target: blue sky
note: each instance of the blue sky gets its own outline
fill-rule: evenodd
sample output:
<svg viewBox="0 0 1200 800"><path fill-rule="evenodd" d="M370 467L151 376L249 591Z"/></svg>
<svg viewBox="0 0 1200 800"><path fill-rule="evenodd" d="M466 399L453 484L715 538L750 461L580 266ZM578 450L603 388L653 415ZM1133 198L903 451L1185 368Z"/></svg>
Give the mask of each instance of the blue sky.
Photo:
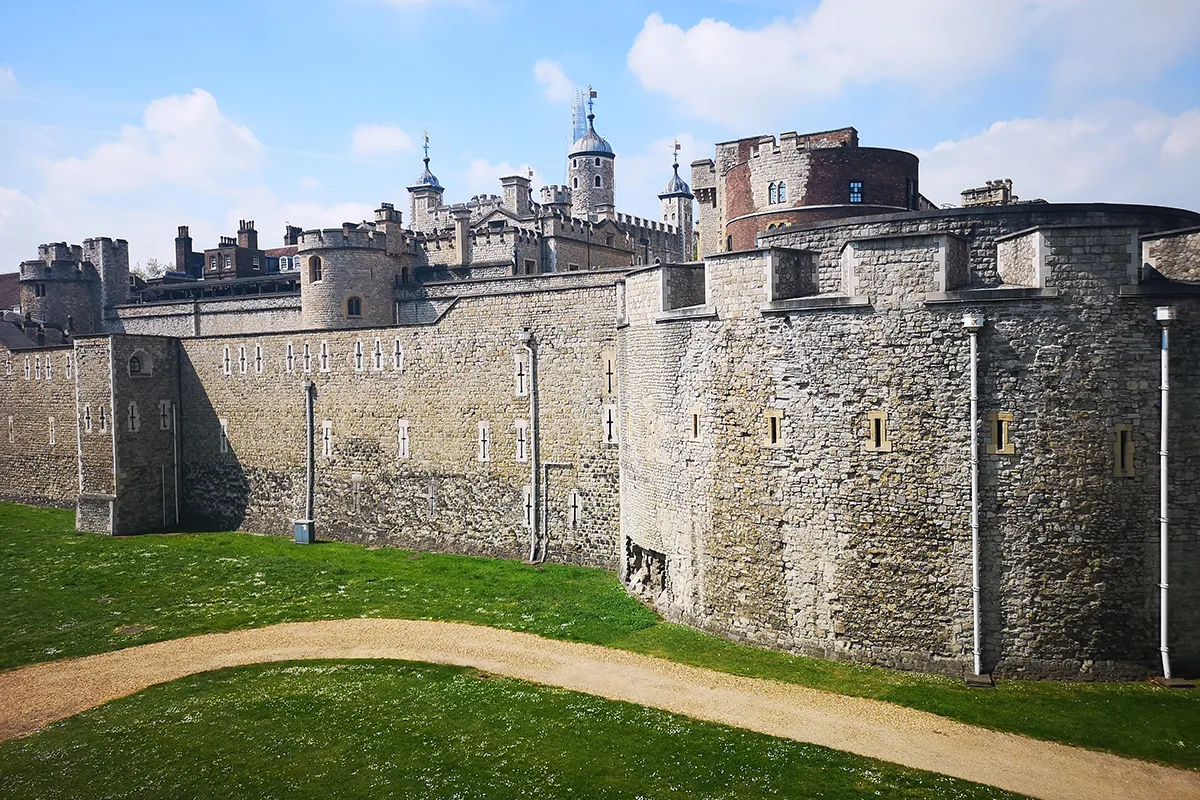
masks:
<svg viewBox="0 0 1200 800"><path fill-rule="evenodd" d="M406 186L421 170L421 131L430 131L432 166L453 202L498 189L497 177L533 167L538 184L562 181L572 86L597 88L597 128L617 150L617 207L643 216L657 215L656 193L669 177L671 141L683 142L682 162L710 156L715 141L762 133L856 126L863 144L912 150L922 158L922 190L937 203L958 202L957 191L996 177L1013 177L1018 195L1060 201L1123 201L1200 208L1200 7L1194 0L849 0L554 4L492 0L373 0L50 3L4 1L0 31L0 271L12 271L44 242L104 235L129 239L133 260L172 260L175 226L189 224L200 247L234 232L238 218L256 219L263 245L278 244L285 221L309 228L362 219L383 200L407 210Z"/></svg>

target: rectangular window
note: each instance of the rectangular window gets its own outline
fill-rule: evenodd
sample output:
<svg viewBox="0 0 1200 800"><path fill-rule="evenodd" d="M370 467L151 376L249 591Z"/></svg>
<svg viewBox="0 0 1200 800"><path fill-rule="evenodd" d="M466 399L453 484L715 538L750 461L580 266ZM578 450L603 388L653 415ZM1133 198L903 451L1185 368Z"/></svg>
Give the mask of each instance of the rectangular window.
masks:
<svg viewBox="0 0 1200 800"><path fill-rule="evenodd" d="M6 363L6 376L11 376L13 373L12 357L10 355Z"/></svg>
<svg viewBox="0 0 1200 800"><path fill-rule="evenodd" d="M383 353L381 340L377 338L374 343L373 356L373 369L376 371L383 371Z"/></svg>
<svg viewBox="0 0 1200 800"><path fill-rule="evenodd" d="M479 422L477 428L477 461L484 462L490 461L491 447L491 437L490 424L486 422Z"/></svg>
<svg viewBox="0 0 1200 800"><path fill-rule="evenodd" d="M28 382L31 378L31 358L27 355L24 360L24 379Z"/></svg>
<svg viewBox="0 0 1200 800"><path fill-rule="evenodd" d="M530 275L535 274L536 268L536 261L533 259L525 259L524 264L525 274Z"/></svg>
<svg viewBox="0 0 1200 800"><path fill-rule="evenodd" d="M160 420L160 430L165 431L170 429L170 418L171 404L169 400L161 400L159 404Z"/></svg>
<svg viewBox="0 0 1200 800"><path fill-rule="evenodd" d="M568 263L568 271L580 271L580 265L576 263Z"/></svg>
<svg viewBox="0 0 1200 800"><path fill-rule="evenodd" d="M45 379L48 381L52 381L53 377L53 365L52 356L47 355L45 361Z"/></svg>
<svg viewBox="0 0 1200 800"><path fill-rule="evenodd" d="M400 339L396 338L394 342L394 347L392 357L392 369L395 371L403 371L404 365L404 353L402 348Z"/></svg>
<svg viewBox="0 0 1200 800"><path fill-rule="evenodd" d="M1132 425L1125 424L1116 426L1114 444L1114 477L1135 477L1134 462L1134 444L1132 435L1133 431Z"/></svg>
<svg viewBox="0 0 1200 800"><path fill-rule="evenodd" d="M42 360L40 355L35 357L35 380L41 381L42 377Z"/></svg>
<svg viewBox="0 0 1200 800"><path fill-rule="evenodd" d="M231 365L230 350L229 346L224 346L223 351L222 366L224 375L229 376L231 373Z"/></svg>
<svg viewBox="0 0 1200 800"><path fill-rule="evenodd" d="M102 434L107 433L108 417L106 408L103 406L98 407L98 414L100 431Z"/></svg>
<svg viewBox="0 0 1200 800"><path fill-rule="evenodd" d="M140 429L140 416L136 402L130 401L128 408L128 432L138 432Z"/></svg>
<svg viewBox="0 0 1200 800"><path fill-rule="evenodd" d="M332 427L332 422L327 420L322 422L322 452L324 457L331 458L333 454Z"/></svg>
<svg viewBox="0 0 1200 800"><path fill-rule="evenodd" d="M210 256L210 270L216 271L217 267L217 256Z"/></svg>
<svg viewBox="0 0 1200 800"><path fill-rule="evenodd" d="M784 423L784 412L779 409L767 409L764 413L764 430L763 445L770 447L782 446L785 442L783 423Z"/></svg>
<svg viewBox="0 0 1200 800"><path fill-rule="evenodd" d="M988 417L988 423L990 431L990 439L987 450L988 454L1015 454L1015 446L1011 438L1011 426L1015 416L1009 412L989 412Z"/></svg>
<svg viewBox="0 0 1200 800"><path fill-rule="evenodd" d="M13 418L11 415L7 417L8 437L8 441L11 445L15 441L14 424Z"/></svg>
<svg viewBox="0 0 1200 800"><path fill-rule="evenodd" d="M72 377L72 367L73 369L72 357L69 353L65 357L65 361L64 365L65 369L65 376L69 381Z"/></svg>
<svg viewBox="0 0 1200 800"><path fill-rule="evenodd" d="M849 202L853 204L862 203L863 201L863 183L860 181L849 181Z"/></svg>
<svg viewBox="0 0 1200 800"><path fill-rule="evenodd" d="M891 452L894 448L889 440L887 428L888 415L886 411L879 410L867 412L866 429L866 450L874 452Z"/></svg>
<svg viewBox="0 0 1200 800"><path fill-rule="evenodd" d="M319 358L320 362L320 371L325 372L329 372L329 349L326 341L322 341L320 347L320 354Z"/></svg>
<svg viewBox="0 0 1200 800"><path fill-rule="evenodd" d="M226 254L224 258L224 264L225 268L231 268L231 255Z"/></svg>
<svg viewBox="0 0 1200 800"><path fill-rule="evenodd" d="M617 444L619 439L619 425L617 415L617 405L604 405L602 411L602 442L606 444Z"/></svg>
<svg viewBox="0 0 1200 800"><path fill-rule="evenodd" d="M603 394L610 397L615 395L617 387L617 376L615 354L610 350L603 350L601 354L603 372L602 376L604 389Z"/></svg>
<svg viewBox="0 0 1200 800"><path fill-rule="evenodd" d="M518 351L514 356L514 393L516 397L525 397L529 396L530 382L529 362L526 357L526 353Z"/></svg>
<svg viewBox="0 0 1200 800"><path fill-rule="evenodd" d="M409 426L408 420L400 419L398 422L398 458L407 460L410 456Z"/></svg>
<svg viewBox="0 0 1200 800"><path fill-rule="evenodd" d="M93 429L92 415L90 405L84 405L83 414L83 425L85 433L92 433Z"/></svg>
<svg viewBox="0 0 1200 800"><path fill-rule="evenodd" d="M263 374L263 354L261 345L255 345L255 374Z"/></svg>
<svg viewBox="0 0 1200 800"><path fill-rule="evenodd" d="M531 487L527 485L522 488L522 496L523 521L526 528L532 529L534 525L534 510L535 506L534 499Z"/></svg>
<svg viewBox="0 0 1200 800"><path fill-rule="evenodd" d="M689 410L689 427L690 439L695 440L700 440L701 422L702 410L697 406Z"/></svg>
<svg viewBox="0 0 1200 800"><path fill-rule="evenodd" d="M247 364L248 364L245 346L239 346L239 372L243 375L247 373Z"/></svg>
<svg viewBox="0 0 1200 800"><path fill-rule="evenodd" d="M219 449L221 453L229 453L228 420L222 417L219 421Z"/></svg>
<svg viewBox="0 0 1200 800"><path fill-rule="evenodd" d="M364 359L363 344L361 340L357 340L355 344L354 355L354 367L356 371L362 371L364 367Z"/></svg>
<svg viewBox="0 0 1200 800"><path fill-rule="evenodd" d="M285 369L286 373L290 374L294 372L294 350L292 342L287 342L285 348Z"/></svg>
<svg viewBox="0 0 1200 800"><path fill-rule="evenodd" d="M309 343L303 343L303 373L311 373L311 355Z"/></svg>
<svg viewBox="0 0 1200 800"><path fill-rule="evenodd" d="M528 461L529 455L529 435L528 422L524 420L514 420L514 426L516 429L516 460L520 462Z"/></svg>
<svg viewBox="0 0 1200 800"><path fill-rule="evenodd" d="M55 417L48 417L49 433L49 444L52 446L56 444L56 436Z"/></svg>

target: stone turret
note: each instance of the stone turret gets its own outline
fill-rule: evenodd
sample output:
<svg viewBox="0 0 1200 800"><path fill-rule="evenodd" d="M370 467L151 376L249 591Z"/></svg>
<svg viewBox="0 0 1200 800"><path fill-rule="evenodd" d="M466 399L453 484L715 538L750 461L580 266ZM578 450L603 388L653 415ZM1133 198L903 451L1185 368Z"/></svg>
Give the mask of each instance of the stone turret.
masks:
<svg viewBox="0 0 1200 800"><path fill-rule="evenodd" d="M503 206L506 210L514 214L521 220L532 216L530 188L530 180L525 177L514 175L501 178Z"/></svg>
<svg viewBox="0 0 1200 800"><path fill-rule="evenodd" d="M693 260L693 204L694 196L688 184L679 177L678 151L680 146L676 143L672 177L659 195L661 210L661 221L678 229L678 243L674 260L684 262Z"/></svg>
<svg viewBox="0 0 1200 800"><path fill-rule="evenodd" d="M410 194L410 219L413 230L428 233L433 232L436 226L436 211L443 203L444 189L436 177L429 169L429 139L426 133L424 144L424 169L413 184L407 187Z"/></svg>
<svg viewBox="0 0 1200 800"><path fill-rule="evenodd" d="M596 93L590 91L587 133L573 144L568 155L568 176L573 199L572 216L596 222L602 208L615 208L614 164L615 154L608 142L595 131L592 104Z"/></svg>

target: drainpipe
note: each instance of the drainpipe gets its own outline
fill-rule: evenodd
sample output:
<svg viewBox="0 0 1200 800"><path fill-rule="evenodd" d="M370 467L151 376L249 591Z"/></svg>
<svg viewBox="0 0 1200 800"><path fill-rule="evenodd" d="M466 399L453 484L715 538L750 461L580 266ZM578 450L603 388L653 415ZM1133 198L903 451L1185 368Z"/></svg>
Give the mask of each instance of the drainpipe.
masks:
<svg viewBox="0 0 1200 800"><path fill-rule="evenodd" d="M533 335L527 327L519 335L519 341L528 357L529 365L529 378L530 458L530 483L531 493L530 497L531 507L530 545L529 562L534 562L537 556L538 544L538 505L539 449L536 362L533 346Z"/></svg>
<svg viewBox="0 0 1200 800"><path fill-rule="evenodd" d="M978 334L984 323L983 315L970 313L963 316L963 325L970 335L970 434L972 581L973 649L973 667L975 676L982 675L981 650L981 631L979 545L980 534L979 509L978 401L978 376L977 372Z"/></svg>
<svg viewBox="0 0 1200 800"><path fill-rule="evenodd" d="M1171 307L1164 306L1156 308L1156 318L1161 326L1161 387L1160 474L1160 626L1160 649L1164 680L1171 680L1168 640L1168 581L1169 553L1168 530L1169 526L1168 453L1169 371L1169 339L1168 326L1175 318L1175 310Z"/></svg>
<svg viewBox="0 0 1200 800"><path fill-rule="evenodd" d="M314 440L315 436L314 405L314 398L315 384L309 379L305 379L303 386L306 400L306 481L305 520L308 524L311 532L314 521L314 494L315 460Z"/></svg>

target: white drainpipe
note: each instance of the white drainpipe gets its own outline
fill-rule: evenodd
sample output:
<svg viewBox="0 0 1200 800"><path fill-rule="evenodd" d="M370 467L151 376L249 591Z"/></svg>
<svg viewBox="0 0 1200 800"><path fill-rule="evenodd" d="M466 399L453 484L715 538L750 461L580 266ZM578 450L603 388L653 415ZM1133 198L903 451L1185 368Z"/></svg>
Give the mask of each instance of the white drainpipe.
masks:
<svg viewBox="0 0 1200 800"><path fill-rule="evenodd" d="M519 340L529 360L529 374L530 458L530 501L531 505L530 545L529 560L532 564L536 559L538 547L538 475L539 471L538 420L536 360L533 348L533 336L527 327L519 335Z"/></svg>
<svg viewBox="0 0 1200 800"><path fill-rule="evenodd" d="M1161 387L1160 476L1160 649L1164 679L1171 680L1168 640L1168 585L1169 549L1168 530L1169 524L1168 437L1169 387L1169 339L1168 326L1175 317L1174 308L1165 306L1156 308L1156 318L1161 326Z"/></svg>
<svg viewBox="0 0 1200 800"><path fill-rule="evenodd" d="M979 554L980 545L979 500L978 409L978 377L977 373L978 331L983 327L984 319L981 314L964 314L963 325L970 335L970 433L972 576L973 650L973 666L975 675L982 675L981 650L980 577Z"/></svg>

